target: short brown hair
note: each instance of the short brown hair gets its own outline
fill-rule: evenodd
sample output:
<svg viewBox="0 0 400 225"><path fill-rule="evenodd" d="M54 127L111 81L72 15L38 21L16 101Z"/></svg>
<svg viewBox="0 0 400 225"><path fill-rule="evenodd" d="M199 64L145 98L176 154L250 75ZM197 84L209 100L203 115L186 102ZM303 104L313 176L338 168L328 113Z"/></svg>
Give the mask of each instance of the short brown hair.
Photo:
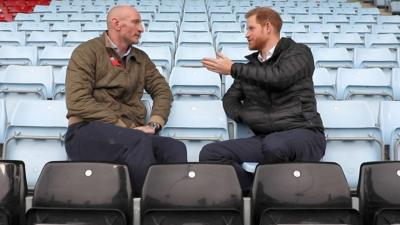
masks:
<svg viewBox="0 0 400 225"><path fill-rule="evenodd" d="M282 25L282 20L279 14L279 13L268 7L257 7L247 12L245 16L246 19L254 15L256 15L256 19L257 23L262 24L264 24L266 22L270 22L272 25L277 31L279 33L281 29Z"/></svg>

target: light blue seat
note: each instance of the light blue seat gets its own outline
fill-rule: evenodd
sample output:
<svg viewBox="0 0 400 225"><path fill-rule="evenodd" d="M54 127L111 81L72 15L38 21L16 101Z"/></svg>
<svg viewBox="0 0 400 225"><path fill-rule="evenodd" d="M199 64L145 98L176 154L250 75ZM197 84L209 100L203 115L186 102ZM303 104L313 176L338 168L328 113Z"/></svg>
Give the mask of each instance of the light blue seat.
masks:
<svg viewBox="0 0 400 225"><path fill-rule="evenodd" d="M329 35L331 33L337 33L339 32L339 28L334 24L332 23L328 23L330 24L310 24L309 27L309 32L312 33L322 33L326 39Z"/></svg>
<svg viewBox="0 0 400 225"><path fill-rule="evenodd" d="M107 22L107 14L105 13L103 14L87 14L90 15L97 15L96 18L97 16L96 20L97 22L101 22L103 23ZM142 22L146 25L148 25L144 23L147 22L143 20ZM144 19L146 19L145 17Z"/></svg>
<svg viewBox="0 0 400 225"><path fill-rule="evenodd" d="M186 3L184 9L184 13L201 14L201 13L206 14L207 10L203 2L200 2L202 3L195 5L197 4L192 4Z"/></svg>
<svg viewBox="0 0 400 225"><path fill-rule="evenodd" d="M313 75L314 88L315 94L318 100L335 100L336 98L336 74L334 73L330 73L327 68L315 68Z"/></svg>
<svg viewBox="0 0 400 225"><path fill-rule="evenodd" d="M96 20L96 14L89 14L81 13L79 14L75 14L71 17L69 18L69 22L82 22L80 23L87 22L96 22L97 18Z"/></svg>
<svg viewBox="0 0 400 225"><path fill-rule="evenodd" d="M188 67L202 67L202 63L201 62L204 57L213 58L217 57L216 56L214 48L211 46L178 46L175 56L175 66Z"/></svg>
<svg viewBox="0 0 400 225"><path fill-rule="evenodd" d="M288 6L288 4L293 3L293 2L288 1L290 2L284 2L285 6L283 10L284 14L295 15L307 15L308 13L306 8L302 7L295 7L294 5L292 6Z"/></svg>
<svg viewBox="0 0 400 225"><path fill-rule="evenodd" d="M65 116L67 112L64 101L44 100L21 100L18 103L11 117L8 125L6 131L2 158L9 160L20 160L24 161L27 173L27 181L29 189L33 189L37 179L42 169L43 165L49 161L67 160L67 157L64 145L64 136L66 132L68 123Z"/></svg>
<svg viewBox="0 0 400 225"><path fill-rule="evenodd" d="M283 14L282 16L281 14L281 18L283 22L283 24L289 24L287 23L292 24L294 23L294 19L292 15L287 14Z"/></svg>
<svg viewBox="0 0 400 225"><path fill-rule="evenodd" d="M322 22L320 16L316 15L295 15L295 23L302 24L321 24Z"/></svg>
<svg viewBox="0 0 400 225"><path fill-rule="evenodd" d="M349 24L349 19L344 15L324 15L323 18L323 23L326 24L336 24L334 25L339 26L343 24Z"/></svg>
<svg viewBox="0 0 400 225"><path fill-rule="evenodd" d="M25 31L29 34L33 31L37 31L48 32L49 30L49 23L47 22L22 22L22 23L18 29L18 31Z"/></svg>
<svg viewBox="0 0 400 225"><path fill-rule="evenodd" d="M316 67L337 68L340 67L353 67L353 57L350 53L346 48L311 48L314 58L314 60Z"/></svg>
<svg viewBox="0 0 400 225"><path fill-rule="evenodd" d="M211 29L213 38L215 39L217 37L218 33L241 33L241 27L240 23L236 22L227 23L223 22L216 22L212 24L212 28ZM243 36L245 35L243 34L242 34Z"/></svg>
<svg viewBox="0 0 400 225"><path fill-rule="evenodd" d="M55 22L50 28L50 32L62 32L64 36L65 35L69 32L72 31L77 32L81 32L81 23L79 22Z"/></svg>
<svg viewBox="0 0 400 225"><path fill-rule="evenodd" d="M45 13L41 19L41 22L53 22L51 23L58 22L68 22L68 16L67 14L63 14L51 13L52 14L47 13L46 14Z"/></svg>
<svg viewBox="0 0 400 225"><path fill-rule="evenodd" d="M229 33L221 32L217 34L216 40L215 42L217 51L221 51L223 47L235 47L246 48L248 45L248 43L244 33Z"/></svg>
<svg viewBox="0 0 400 225"><path fill-rule="evenodd" d="M382 101L380 104L379 119L379 123L382 131L384 143L385 145L389 145L389 160L399 160L400 152L400 123L400 101Z"/></svg>
<svg viewBox="0 0 400 225"><path fill-rule="evenodd" d="M228 23L237 22L236 17L233 13L229 14L212 14L210 18L210 22L212 26L215 22L219 22Z"/></svg>
<svg viewBox="0 0 400 225"><path fill-rule="evenodd" d="M394 1L390 1L389 9L392 13L394 15L399 15L400 13L400 2Z"/></svg>
<svg viewBox="0 0 400 225"><path fill-rule="evenodd" d="M377 16L377 24L380 25L396 24L399 25L400 23L400 16L396 15L379 15L381 16Z"/></svg>
<svg viewBox="0 0 400 225"><path fill-rule="evenodd" d="M253 53L254 51L248 49L248 47L238 47L224 46L221 51L222 51L223 54L229 58L234 62L241 63L246 63L249 61L244 57L246 56Z"/></svg>
<svg viewBox="0 0 400 225"><path fill-rule="evenodd" d="M208 24L208 17L206 13L191 13L185 12L183 15L182 23L183 22L207 22Z"/></svg>
<svg viewBox="0 0 400 225"><path fill-rule="evenodd" d="M396 24L385 24L383 25L373 25L372 28L372 32L370 33L377 34L384 34L391 33L396 35L396 37L399 37L400 35L400 29L398 25Z"/></svg>
<svg viewBox="0 0 400 225"><path fill-rule="evenodd" d="M64 46L77 46L82 43L94 38L99 37L99 33L97 32L68 32L67 36L64 39Z"/></svg>
<svg viewBox="0 0 400 225"><path fill-rule="evenodd" d="M227 124L227 119L220 100L198 101L185 101L174 101L172 104L171 113L167 122L161 131L160 136L166 136L181 140L186 144L188 156L188 161L191 162L198 161L199 152L205 144L229 139Z"/></svg>
<svg viewBox="0 0 400 225"><path fill-rule="evenodd" d="M362 8L358 8L358 15L375 15L373 16L381 15L381 14L378 8L374 7L368 8L360 7Z"/></svg>
<svg viewBox="0 0 400 225"><path fill-rule="evenodd" d="M89 0L74 0L70 1L71 3L71 5L76 6L93 6L93 2Z"/></svg>
<svg viewBox="0 0 400 225"><path fill-rule="evenodd" d="M43 14L48 13L55 13L57 9L54 5L36 5L33 10L33 13Z"/></svg>
<svg viewBox="0 0 400 225"><path fill-rule="evenodd" d="M281 30L281 34L283 34L290 37L294 34L292 33L306 33L307 31L304 25L305 24L283 24Z"/></svg>
<svg viewBox="0 0 400 225"><path fill-rule="evenodd" d="M176 47L176 43L174 35L172 32L153 32L149 31L151 32L144 32L141 37L140 40L140 45L143 46L167 46L169 47L172 54L176 53L175 52Z"/></svg>
<svg viewBox="0 0 400 225"><path fill-rule="evenodd" d="M172 60L170 48L167 46L139 46L139 49L143 50L150 58L155 65L157 66L161 66L162 70L163 68L163 73L170 74L172 66Z"/></svg>
<svg viewBox="0 0 400 225"><path fill-rule="evenodd" d="M213 44L213 40L210 32L181 32L179 37L178 40L178 46L214 46Z"/></svg>
<svg viewBox="0 0 400 225"><path fill-rule="evenodd" d="M332 15L333 13L332 9L328 7L323 7L319 6L321 7L309 7L309 11L311 15Z"/></svg>
<svg viewBox="0 0 400 225"><path fill-rule="evenodd" d="M208 22L184 22L186 21L182 22L180 28L180 32L209 32L209 29Z"/></svg>
<svg viewBox="0 0 400 225"><path fill-rule="evenodd" d="M40 16L39 14L25 13L17 13L14 19L14 21L21 22L40 22Z"/></svg>
<svg viewBox="0 0 400 225"><path fill-rule="evenodd" d="M104 6L108 8L113 6L117 3L113 0L95 0L93 3L94 6Z"/></svg>
<svg viewBox="0 0 400 225"><path fill-rule="evenodd" d="M222 1L218 2L214 1L211 1L209 5L208 13L211 18L212 15L219 14L231 14L232 12L232 7L227 4L226 2ZM218 5L212 5L213 3L216 4L220 4ZM237 14L234 15L237 16Z"/></svg>
<svg viewBox="0 0 400 225"><path fill-rule="evenodd" d="M356 10L360 8L362 8L362 6L360 2L348 2L342 0L338 2L342 2L341 3L342 8L349 8L356 9Z"/></svg>
<svg viewBox="0 0 400 225"><path fill-rule="evenodd" d="M370 67L387 68L399 67L399 64L397 56L397 50L391 50L387 48L356 48L354 51L354 68L366 68Z"/></svg>
<svg viewBox="0 0 400 225"><path fill-rule="evenodd" d="M105 22L85 22L82 28L83 33L84 32L103 32L107 30L107 26Z"/></svg>
<svg viewBox="0 0 400 225"><path fill-rule="evenodd" d="M6 99L40 99L44 100L52 97L53 79L53 71L51 66L29 66L11 65L6 68L3 76L0 80L0 97Z"/></svg>
<svg viewBox="0 0 400 225"><path fill-rule="evenodd" d="M148 26L148 31L151 32L170 32L174 34L175 39L177 38L178 32L178 28L176 23L174 22L150 22Z"/></svg>
<svg viewBox="0 0 400 225"><path fill-rule="evenodd" d="M400 101L400 69L398 68L393 68L392 71L392 85L394 93L394 97L396 101Z"/></svg>
<svg viewBox="0 0 400 225"><path fill-rule="evenodd" d="M33 46L4 46L4 45L0 47L0 65L36 65L37 63L37 48Z"/></svg>
<svg viewBox="0 0 400 225"><path fill-rule="evenodd" d="M318 101L317 106L318 111L321 115L323 121L327 143L325 154L322 161L331 161L339 163L343 169L351 189L355 189L357 185L359 173L359 167L363 162L384 160L384 151L381 131L377 125L377 116L371 111L366 101Z"/></svg>
<svg viewBox="0 0 400 225"><path fill-rule="evenodd" d="M64 66L67 65L70 58L75 47L70 47L50 46L46 46L43 50L38 59L38 65Z"/></svg>
<svg viewBox="0 0 400 225"><path fill-rule="evenodd" d="M210 71L205 68L174 67L171 72L169 79L169 83L171 90L175 100L216 100L221 99L221 80L219 74Z"/></svg>
<svg viewBox="0 0 400 225"><path fill-rule="evenodd" d="M351 16L350 17L350 24L361 24L372 25L378 23L373 15L359 15L353 16L355 15Z"/></svg>
<svg viewBox="0 0 400 225"><path fill-rule="evenodd" d="M42 48L43 48L48 45L55 46L62 46L62 41L63 39L62 32L47 32L33 31L27 39L26 44L28 46L36 46Z"/></svg>
<svg viewBox="0 0 400 225"><path fill-rule="evenodd" d="M164 4L159 6L158 9L159 14L165 14L178 13L181 18L183 11L183 9L182 4L177 1L173 4L175 5L164 5ZM155 19L157 17L156 15ZM164 1L163 3L165 3Z"/></svg>
<svg viewBox="0 0 400 225"><path fill-rule="evenodd" d="M24 46L26 41L25 40L25 36L26 36L25 32L14 32L4 31L0 31L0 46L8 45L13 46Z"/></svg>
<svg viewBox="0 0 400 225"><path fill-rule="evenodd" d="M0 25L0 31L17 32L18 30L18 23L16 22L1 22Z"/></svg>
<svg viewBox="0 0 400 225"><path fill-rule="evenodd" d="M348 7L342 7L338 8L334 8L333 10L333 14L340 15L344 15L348 16L353 15L357 15L357 11L356 8Z"/></svg>
<svg viewBox="0 0 400 225"><path fill-rule="evenodd" d="M54 83L53 88L52 99L57 100L65 100L65 88L66 72L67 66L63 66L60 70L56 72L56 71L53 72L54 78Z"/></svg>
<svg viewBox="0 0 400 225"><path fill-rule="evenodd" d="M175 25L179 25L181 20L181 16L180 13L176 12L172 12L170 13L159 13L155 15L154 21L157 22L173 22L177 24Z"/></svg>
<svg viewBox="0 0 400 225"><path fill-rule="evenodd" d="M394 34L390 33L386 34L366 34L365 37L365 47L370 48L391 48L395 49L396 48L400 48L400 43L399 41Z"/></svg>
<svg viewBox="0 0 400 225"><path fill-rule="evenodd" d="M371 33L371 31L366 24L345 24L341 25L341 33L357 33L362 37L364 37L366 33Z"/></svg>
<svg viewBox="0 0 400 225"><path fill-rule="evenodd" d="M105 6L101 6L97 5L95 6L87 5L89 6L84 6L82 9L81 13L84 14L101 14L106 13L107 9Z"/></svg>
<svg viewBox="0 0 400 225"><path fill-rule="evenodd" d="M321 33L295 33L292 35L292 39L297 42L305 44L311 48L312 47L328 47L328 43L323 34Z"/></svg>
<svg viewBox="0 0 400 225"><path fill-rule="evenodd" d="M365 47L364 41L360 38L362 37L357 33L333 33L329 34L329 47L334 48L334 47L353 48Z"/></svg>
<svg viewBox="0 0 400 225"><path fill-rule="evenodd" d="M5 127L6 129L7 118L6 107L4 99L0 99L0 143L4 143Z"/></svg>
<svg viewBox="0 0 400 225"><path fill-rule="evenodd" d="M78 5L61 5L61 6L57 8L57 13L62 13L71 15L72 14L82 13L81 12L82 8L81 5L77 6Z"/></svg>

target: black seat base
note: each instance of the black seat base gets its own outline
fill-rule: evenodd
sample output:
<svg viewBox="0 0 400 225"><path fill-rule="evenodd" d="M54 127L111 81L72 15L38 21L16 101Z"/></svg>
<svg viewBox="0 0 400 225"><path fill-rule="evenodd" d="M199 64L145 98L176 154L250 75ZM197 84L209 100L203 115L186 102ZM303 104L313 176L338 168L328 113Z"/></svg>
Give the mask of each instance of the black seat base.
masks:
<svg viewBox="0 0 400 225"><path fill-rule="evenodd" d="M239 212L216 211L215 212L209 211L183 211L176 212L178 211L154 211L146 213L143 218L141 225L206 225L243 225L243 221L242 217Z"/></svg>

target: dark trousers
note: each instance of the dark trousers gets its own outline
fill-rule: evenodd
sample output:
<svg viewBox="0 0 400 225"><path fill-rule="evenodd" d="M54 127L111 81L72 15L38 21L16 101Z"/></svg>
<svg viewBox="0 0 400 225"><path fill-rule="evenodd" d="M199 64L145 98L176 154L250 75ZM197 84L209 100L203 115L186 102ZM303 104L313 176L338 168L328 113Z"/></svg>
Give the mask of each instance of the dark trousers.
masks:
<svg viewBox="0 0 400 225"><path fill-rule="evenodd" d="M249 193L253 180L254 175L245 171L241 165L244 162L273 163L296 161L319 161L323 156L325 152L326 142L323 132L306 129L294 129L286 131L277 132L266 135L255 136L248 138L230 140L208 144L203 147L200 153L199 160L202 162L211 162L232 163L237 173L242 189L244 193Z"/></svg>
<svg viewBox="0 0 400 225"><path fill-rule="evenodd" d="M71 160L82 161L107 161L126 164L128 165L132 187L136 196L140 195L148 168L153 164L158 163L178 163L187 161L186 146L181 142L171 138L147 134L141 131L132 129L119 127L114 125L96 121L94 122L82 122L68 126L65 142L67 154Z"/></svg>

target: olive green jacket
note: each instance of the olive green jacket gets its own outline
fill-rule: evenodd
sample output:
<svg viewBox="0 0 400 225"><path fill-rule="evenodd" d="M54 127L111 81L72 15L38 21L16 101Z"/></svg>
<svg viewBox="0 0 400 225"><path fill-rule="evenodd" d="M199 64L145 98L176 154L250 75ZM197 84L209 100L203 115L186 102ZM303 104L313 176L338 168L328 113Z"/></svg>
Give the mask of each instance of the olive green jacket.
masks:
<svg viewBox="0 0 400 225"><path fill-rule="evenodd" d="M145 125L146 109L141 100L144 90L152 96L153 104L150 120L159 124L164 125L167 120L170 110L172 99L172 95L167 82L163 76L159 73L154 64L145 52L133 47L127 57L126 64L124 64L118 54L111 48L111 44L105 32L101 37L95 38L79 45L73 52L67 68L66 83L66 100L68 112L69 124L71 124L82 121L102 121L107 123L121 125L121 121L123 122L122 126L133 127Z"/></svg>

